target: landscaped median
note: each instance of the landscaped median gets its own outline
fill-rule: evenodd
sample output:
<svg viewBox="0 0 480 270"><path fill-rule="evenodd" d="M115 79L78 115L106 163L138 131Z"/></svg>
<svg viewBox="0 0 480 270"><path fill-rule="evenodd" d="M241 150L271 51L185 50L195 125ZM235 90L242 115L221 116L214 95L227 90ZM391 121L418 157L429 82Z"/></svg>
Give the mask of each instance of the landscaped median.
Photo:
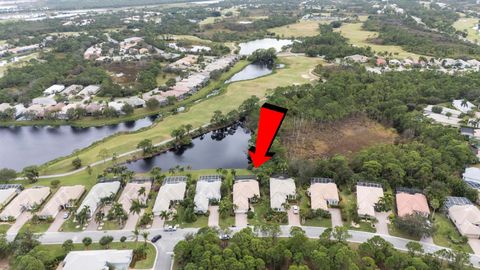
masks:
<svg viewBox="0 0 480 270"><path fill-rule="evenodd" d="M91 164L102 159L99 155L100 150L107 149L110 154L116 153L119 154L135 150L139 142L144 139L150 139L155 144L167 140L171 138L171 132L183 125L189 124L196 128L201 126L210 121L214 111L219 110L226 113L237 108L245 100L253 95L264 97L268 89L272 89L276 87L294 84L309 83L316 78L309 76L309 71L323 61L318 58L312 58L297 56L290 57L280 57L280 61L285 63L285 67L276 71L273 75L266 76L252 80L244 81L228 84L220 95L206 99L193 105L184 112L174 115L165 118L151 127L138 132L113 136L102 141L77 153L83 164ZM46 175L69 172L73 170L72 161L77 155L58 160L49 164L42 169L42 175Z"/></svg>

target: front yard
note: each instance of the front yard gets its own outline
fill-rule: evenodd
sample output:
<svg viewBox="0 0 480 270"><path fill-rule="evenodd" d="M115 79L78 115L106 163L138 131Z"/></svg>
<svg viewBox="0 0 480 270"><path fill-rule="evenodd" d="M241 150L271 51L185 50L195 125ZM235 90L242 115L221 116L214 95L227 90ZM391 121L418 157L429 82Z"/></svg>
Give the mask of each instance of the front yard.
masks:
<svg viewBox="0 0 480 270"><path fill-rule="evenodd" d="M433 236L433 240L436 245L447 247L455 250L459 250L464 251L469 253L473 253L473 251L467 242L463 243L462 238L455 226L446 216L440 213L436 213L434 217L434 224L436 231Z"/></svg>

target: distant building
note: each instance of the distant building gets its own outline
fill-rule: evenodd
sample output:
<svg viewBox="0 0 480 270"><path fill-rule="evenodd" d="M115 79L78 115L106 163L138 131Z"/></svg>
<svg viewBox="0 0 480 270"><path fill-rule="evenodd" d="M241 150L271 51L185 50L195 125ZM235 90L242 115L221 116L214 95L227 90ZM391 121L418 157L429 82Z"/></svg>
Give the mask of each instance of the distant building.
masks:
<svg viewBox="0 0 480 270"><path fill-rule="evenodd" d="M356 63L365 63L369 61L369 57L363 55L355 54L357 55L353 55L344 57L344 60L349 61Z"/></svg>
<svg viewBox="0 0 480 270"><path fill-rule="evenodd" d="M57 84L53 85L48 88L43 92L45 96L50 96L50 95L62 92L65 88L65 85L64 85Z"/></svg>
<svg viewBox="0 0 480 270"><path fill-rule="evenodd" d="M97 94L100 90L101 89L99 85L89 85L79 92L78 95L90 96L93 95Z"/></svg>
<svg viewBox="0 0 480 270"><path fill-rule="evenodd" d="M463 113L467 113L475 108L475 105L469 102L470 101L466 101L459 99L458 100L454 100L452 103L453 107L455 107L455 108Z"/></svg>
<svg viewBox="0 0 480 270"><path fill-rule="evenodd" d="M132 260L133 256L133 250L89 250L87 251L73 251L69 252L61 264L58 269L63 270L107 270L111 269L120 270L128 270Z"/></svg>

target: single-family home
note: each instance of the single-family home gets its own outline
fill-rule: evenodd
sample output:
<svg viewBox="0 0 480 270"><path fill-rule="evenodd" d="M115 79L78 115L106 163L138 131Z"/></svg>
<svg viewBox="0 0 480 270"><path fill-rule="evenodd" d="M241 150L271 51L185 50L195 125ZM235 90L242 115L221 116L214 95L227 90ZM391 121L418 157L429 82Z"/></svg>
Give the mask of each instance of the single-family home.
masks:
<svg viewBox="0 0 480 270"><path fill-rule="evenodd" d="M311 201L311 208L315 210L319 209L328 210L328 206L333 205L335 206L339 204L339 198L337 185L334 183L333 179L327 178L311 178L311 185L308 191Z"/></svg>
<svg viewBox="0 0 480 270"><path fill-rule="evenodd" d="M0 209L3 209L17 194L21 192L21 188L22 188L20 184L1 184L0 187Z"/></svg>
<svg viewBox="0 0 480 270"><path fill-rule="evenodd" d="M460 99L456 100L453 100L452 104L454 108L455 108L463 113L467 113L475 108L475 105L466 100Z"/></svg>
<svg viewBox="0 0 480 270"><path fill-rule="evenodd" d="M462 175L463 180L473 182L480 183L480 168L474 167L467 167Z"/></svg>
<svg viewBox="0 0 480 270"><path fill-rule="evenodd" d="M48 88L43 92L45 96L47 96L54 95L54 94L62 92L65 88L65 85L55 84Z"/></svg>
<svg viewBox="0 0 480 270"><path fill-rule="evenodd" d="M81 90L78 94L78 95L89 96L97 94L100 90L102 88L98 85L89 85Z"/></svg>
<svg viewBox="0 0 480 270"><path fill-rule="evenodd" d="M417 213L427 216L431 213L430 212L427 200L424 194L414 190L402 189L397 190L396 199L397 214L399 217L403 217Z"/></svg>
<svg viewBox="0 0 480 270"><path fill-rule="evenodd" d="M177 203L183 200L185 196L187 177L185 176L169 176L164 179L157 196L155 202L152 212L156 216L160 215L161 211L168 211L172 203Z"/></svg>
<svg viewBox="0 0 480 270"><path fill-rule="evenodd" d="M475 129L471 127L464 127L466 126L462 127L461 126L460 131L461 135L463 135L469 138L474 136L475 134Z"/></svg>
<svg viewBox="0 0 480 270"><path fill-rule="evenodd" d="M369 61L369 59L368 57L363 55L356 54L354 55L344 57L344 60L349 61L356 63L365 63Z"/></svg>
<svg viewBox="0 0 480 270"><path fill-rule="evenodd" d="M101 182L94 185L89 192L79 207L78 206L77 214L81 212L85 207L88 207L88 213L90 217L96 211L101 200L108 197L113 196L117 193L120 187L120 181L112 181L110 182Z"/></svg>
<svg viewBox="0 0 480 270"><path fill-rule="evenodd" d="M221 197L221 192L220 190L222 181L222 177L219 175L207 175L205 176L200 176L197 182L195 195L194 199L195 207L194 209L196 213L207 213L209 205L211 201L220 201Z"/></svg>
<svg viewBox="0 0 480 270"><path fill-rule="evenodd" d="M58 269L65 270L106 270L110 269L121 270L126 270L130 269L130 265L133 257L133 250L111 250L98 250L76 251L70 251L64 259Z"/></svg>
<svg viewBox="0 0 480 270"><path fill-rule="evenodd" d="M288 203L288 199L296 199L296 188L294 179L290 178L285 178L281 177L277 178L272 178L271 176L270 181L270 205L272 210L279 211L286 211L284 203Z"/></svg>
<svg viewBox="0 0 480 270"><path fill-rule="evenodd" d="M132 201L137 200L143 204L146 204L151 189L152 183L151 181L136 181L134 182L129 182L125 187L119 198L118 202L122 205L124 210L129 213L131 205L132 205Z"/></svg>
<svg viewBox="0 0 480 270"><path fill-rule="evenodd" d="M233 186L233 203L236 207L235 208L235 213L247 213L250 209L250 203L252 199L256 197L260 197L260 193L259 184L255 177L256 176L237 176L235 182Z"/></svg>
<svg viewBox="0 0 480 270"><path fill-rule="evenodd" d="M376 59L376 65L379 66L383 66L387 65L387 61L384 59L379 57L379 58Z"/></svg>
<svg viewBox="0 0 480 270"><path fill-rule="evenodd" d="M119 98L114 100L118 102L124 102L122 103L128 104L135 108L140 108L144 107L146 102L142 99L138 97L134 96L130 96L132 97L124 98Z"/></svg>
<svg viewBox="0 0 480 270"><path fill-rule="evenodd" d="M447 198L444 204L444 207L447 211L449 217L457 228L461 235L471 238L480 238L480 210L474 205L466 198L462 197L447 197Z"/></svg>
<svg viewBox="0 0 480 270"><path fill-rule="evenodd" d="M382 186L380 184L376 183L362 182L358 182L356 186L358 215L364 217L375 217L375 206L384 195Z"/></svg>
<svg viewBox="0 0 480 270"><path fill-rule="evenodd" d="M67 87L62 91L62 95L67 96L74 95L80 92L83 88L83 86L82 85L78 85L74 84Z"/></svg>
<svg viewBox="0 0 480 270"><path fill-rule="evenodd" d="M39 218L44 219L55 218L60 211L73 207L77 201L82 195L85 191L85 187L82 185L75 185L73 186L61 186L58 190L53 196L45 205L42 210L38 214Z"/></svg>
<svg viewBox="0 0 480 270"><path fill-rule="evenodd" d="M50 187L33 187L31 188L25 189L18 194L3 210L0 214L0 219L4 221L8 221L10 219L16 219L22 213L25 211L31 210L37 207L43 203L45 199L49 196L50 192Z"/></svg>
<svg viewBox="0 0 480 270"><path fill-rule="evenodd" d="M56 100L54 95L49 95L51 96L39 97L32 99L32 105L50 106L57 104Z"/></svg>

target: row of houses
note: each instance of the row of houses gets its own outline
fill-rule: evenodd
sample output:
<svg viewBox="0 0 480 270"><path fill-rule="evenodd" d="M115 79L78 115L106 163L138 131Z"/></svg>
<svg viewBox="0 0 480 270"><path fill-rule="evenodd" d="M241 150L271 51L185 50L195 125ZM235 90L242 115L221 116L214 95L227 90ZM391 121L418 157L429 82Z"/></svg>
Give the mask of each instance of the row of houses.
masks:
<svg viewBox="0 0 480 270"><path fill-rule="evenodd" d="M480 61L473 59L468 60L447 58L431 58L430 60L424 59L405 58L400 60L398 59L388 59L380 57L370 57L357 54L344 57L342 62L349 63L357 63L364 64L373 62L373 66L366 66L367 71L378 74L390 71L402 71L409 70L412 68L420 68L420 70L434 70L449 74L452 74L456 72L480 71Z"/></svg>

